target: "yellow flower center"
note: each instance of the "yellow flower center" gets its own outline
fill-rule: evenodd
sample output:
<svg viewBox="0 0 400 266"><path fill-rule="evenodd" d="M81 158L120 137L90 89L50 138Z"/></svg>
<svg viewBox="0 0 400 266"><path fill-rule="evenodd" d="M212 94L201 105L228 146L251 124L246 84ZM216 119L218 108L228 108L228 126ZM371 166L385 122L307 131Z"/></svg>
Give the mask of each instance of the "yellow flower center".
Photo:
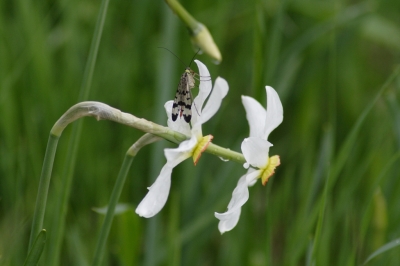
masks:
<svg viewBox="0 0 400 266"><path fill-rule="evenodd" d="M277 155L273 155L275 156L270 157L268 163L267 167L266 167L261 175L262 183L265 186L269 179L275 172L275 168L280 165L280 157Z"/></svg>
<svg viewBox="0 0 400 266"><path fill-rule="evenodd" d="M212 141L213 137L212 135L209 135L202 137L198 142L197 146L194 148L192 158L193 156L194 165L196 165L200 158L202 154L206 149L211 141Z"/></svg>

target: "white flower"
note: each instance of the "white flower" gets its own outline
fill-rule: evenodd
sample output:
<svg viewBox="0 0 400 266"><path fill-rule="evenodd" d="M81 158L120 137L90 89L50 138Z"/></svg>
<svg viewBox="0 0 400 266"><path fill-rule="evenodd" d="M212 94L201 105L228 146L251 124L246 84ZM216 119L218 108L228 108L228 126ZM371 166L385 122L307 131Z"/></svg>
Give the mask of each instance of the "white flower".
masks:
<svg viewBox="0 0 400 266"><path fill-rule="evenodd" d="M237 185L232 194L232 198L228 205L228 210L224 213L215 213L215 217L220 220L218 227L221 233L232 230L236 225L239 219L242 207L249 197L249 192L248 187L254 185L258 178L261 178L264 186L267 182L269 177L273 174L275 169L280 163L279 156L275 156L269 157L269 148L273 145L267 140L269 135L283 120L283 108L277 92L271 86L266 86L267 98L267 111L253 98L246 96L242 96L242 102L246 111L246 115L250 128L250 137L245 139L242 143L241 148L246 161L245 167L250 165L254 168L250 168L245 175L240 178Z"/></svg>
<svg viewBox="0 0 400 266"><path fill-rule="evenodd" d="M162 209L166 202L168 197L171 183L171 175L173 168L183 161L192 156L195 165L203 152L214 137L210 135L203 137L201 126L211 118L218 110L221 105L222 100L226 95L229 89L226 81L222 78L218 77L215 82L213 90L211 91L212 86L209 72L205 65L199 61L195 60L199 70L200 79L199 92L192 106L192 120L191 118L192 129L184 120L179 118L172 122L171 115L173 101L166 102L165 106L168 118L168 127L191 137L189 140L183 141L176 149L165 149L164 151L167 162L162 169L154 184L148 188L150 190L145 197L140 203L135 212L142 217L149 218L157 214ZM202 108L205 101L208 96L210 96L204 108Z"/></svg>

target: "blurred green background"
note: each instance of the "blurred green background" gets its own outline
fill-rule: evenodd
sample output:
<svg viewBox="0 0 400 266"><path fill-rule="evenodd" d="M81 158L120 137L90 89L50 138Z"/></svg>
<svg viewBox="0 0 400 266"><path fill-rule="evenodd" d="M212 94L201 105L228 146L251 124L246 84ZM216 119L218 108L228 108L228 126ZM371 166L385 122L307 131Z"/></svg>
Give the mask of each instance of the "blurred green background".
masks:
<svg viewBox="0 0 400 266"><path fill-rule="evenodd" d="M361 265L371 253L384 244L400 237L400 182L399 169L400 125L400 79L395 77L367 114L367 108L398 65L400 57L400 0L342 1L338 0L200 1L181 0L182 5L197 19L208 27L221 51L224 61L216 66L204 54L196 57L208 66L213 79L220 75L228 81L230 90L218 114L202 128L204 133L214 135L214 143L238 151L242 140L249 134L240 95L253 96L265 106L265 85L273 86L280 95L284 109L284 122L270 135L271 155L280 154L282 164L266 187L258 183L250 189L250 199L243 207L239 224L230 232L220 235L213 211L224 212L237 181L246 170L235 162L224 162L209 154L204 154L196 168L189 159L174 169L170 196L164 209L152 219L140 218L133 212L165 163L162 148L176 146L163 141L144 148L134 160L120 202L129 204L130 210L115 217L103 265L310 265L311 252L315 253L315 265ZM46 143L51 127L66 110L77 102L100 5L100 1L48 1L4 0L0 5L0 265L23 265L27 252L29 235ZM89 99L103 102L123 111L166 125L164 102L173 99L184 66L168 52L156 47L163 46L174 52L185 62L189 62L194 53L185 27L163 1L111 1L108 8L94 73ZM85 118L77 154L59 265L87 265L91 262L103 217L91 208L106 206L126 150L144 133L115 123ZM69 126L61 137L55 161L44 225L50 238L57 200L63 187L62 179L71 131ZM368 265L400 265L400 246L373 259ZM41 265L49 265L49 239L41 260ZM319 212L324 211L319 237L315 238ZM368 115L361 125L354 130L363 113ZM330 183L323 198L326 181Z"/></svg>

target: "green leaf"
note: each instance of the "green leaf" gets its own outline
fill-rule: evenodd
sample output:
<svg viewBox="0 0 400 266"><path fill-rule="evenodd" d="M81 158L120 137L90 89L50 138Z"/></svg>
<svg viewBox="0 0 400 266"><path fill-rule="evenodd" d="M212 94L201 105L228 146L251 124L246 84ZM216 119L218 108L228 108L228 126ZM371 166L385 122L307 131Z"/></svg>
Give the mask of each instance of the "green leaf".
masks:
<svg viewBox="0 0 400 266"><path fill-rule="evenodd" d="M43 251L46 241L46 231L44 228L37 236L33 245L24 264L24 266L35 266L37 265Z"/></svg>
<svg viewBox="0 0 400 266"><path fill-rule="evenodd" d="M369 256L366 260L363 265L365 265L371 260L377 256L387 251L400 245L400 238L398 238L384 245Z"/></svg>

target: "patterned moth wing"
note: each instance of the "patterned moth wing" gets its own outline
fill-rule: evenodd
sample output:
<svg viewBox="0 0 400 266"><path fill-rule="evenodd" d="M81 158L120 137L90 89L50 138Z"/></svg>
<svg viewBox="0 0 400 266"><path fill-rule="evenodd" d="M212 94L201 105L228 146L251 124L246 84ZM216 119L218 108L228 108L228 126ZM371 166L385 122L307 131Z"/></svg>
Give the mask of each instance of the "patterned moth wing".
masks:
<svg viewBox="0 0 400 266"><path fill-rule="evenodd" d="M192 99L192 95L190 90L195 86L194 72L191 68L187 67L181 77L175 97L172 109L172 121L176 121L179 113L180 118L182 115L188 124L191 120L192 112L191 113Z"/></svg>

